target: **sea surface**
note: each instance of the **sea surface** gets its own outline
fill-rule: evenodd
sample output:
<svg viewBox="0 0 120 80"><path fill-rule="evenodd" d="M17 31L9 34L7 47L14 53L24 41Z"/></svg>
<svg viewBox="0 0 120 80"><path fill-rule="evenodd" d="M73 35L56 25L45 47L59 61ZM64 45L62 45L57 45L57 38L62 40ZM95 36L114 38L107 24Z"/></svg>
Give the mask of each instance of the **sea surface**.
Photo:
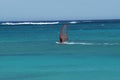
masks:
<svg viewBox="0 0 120 80"><path fill-rule="evenodd" d="M110 20L112 21L44 21L40 22L40 21L9 22L0 22L0 80L120 80L120 21L114 21ZM60 29L64 24L68 24L68 29L69 41L64 44L58 44L59 40L59 35Z"/></svg>

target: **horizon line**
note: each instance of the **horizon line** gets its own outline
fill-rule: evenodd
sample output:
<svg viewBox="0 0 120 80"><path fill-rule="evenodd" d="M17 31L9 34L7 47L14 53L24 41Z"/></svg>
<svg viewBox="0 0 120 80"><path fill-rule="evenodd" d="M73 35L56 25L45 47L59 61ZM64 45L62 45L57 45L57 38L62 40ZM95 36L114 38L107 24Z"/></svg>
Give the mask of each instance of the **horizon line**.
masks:
<svg viewBox="0 0 120 80"><path fill-rule="evenodd" d="M24 21L29 22L40 22L38 21L43 22L45 22L50 21L48 22L59 21L120 21L120 19L80 19L82 20L78 19L74 20L73 18L73 20L71 19L69 20L10 20L12 21L8 20L0 21L1 22L26 22Z"/></svg>

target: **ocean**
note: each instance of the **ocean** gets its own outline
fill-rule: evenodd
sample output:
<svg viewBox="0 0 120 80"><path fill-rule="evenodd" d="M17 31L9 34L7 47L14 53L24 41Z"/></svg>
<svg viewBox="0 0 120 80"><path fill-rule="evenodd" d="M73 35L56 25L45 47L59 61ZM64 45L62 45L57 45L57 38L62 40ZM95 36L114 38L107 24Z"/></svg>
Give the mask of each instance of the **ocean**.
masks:
<svg viewBox="0 0 120 80"><path fill-rule="evenodd" d="M78 21L32 21L10 22L0 22L0 80L120 80L120 21L108 20L102 20L98 21L94 20L92 21L88 20L82 21L76 20ZM69 40L67 43L63 44L58 44L59 40L59 36L60 28L65 24L69 25L68 26L68 32Z"/></svg>

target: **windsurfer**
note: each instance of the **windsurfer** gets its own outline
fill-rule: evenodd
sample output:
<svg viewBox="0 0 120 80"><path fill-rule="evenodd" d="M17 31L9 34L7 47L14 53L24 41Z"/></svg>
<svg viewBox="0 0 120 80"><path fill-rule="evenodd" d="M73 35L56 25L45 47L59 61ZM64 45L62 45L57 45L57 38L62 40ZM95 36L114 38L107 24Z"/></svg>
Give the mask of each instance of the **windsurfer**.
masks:
<svg viewBox="0 0 120 80"><path fill-rule="evenodd" d="M61 28L60 35L60 39L59 37L60 43L62 43L68 41L68 36L67 25L65 25Z"/></svg>

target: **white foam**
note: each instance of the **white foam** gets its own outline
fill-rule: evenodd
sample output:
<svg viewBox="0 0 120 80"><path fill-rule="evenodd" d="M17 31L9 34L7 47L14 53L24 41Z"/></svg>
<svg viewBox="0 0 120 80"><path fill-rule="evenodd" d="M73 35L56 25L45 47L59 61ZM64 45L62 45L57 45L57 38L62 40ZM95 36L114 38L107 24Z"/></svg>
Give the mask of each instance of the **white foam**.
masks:
<svg viewBox="0 0 120 80"><path fill-rule="evenodd" d="M4 22L6 23L2 23L2 25L41 25L54 24L59 24L59 22Z"/></svg>
<svg viewBox="0 0 120 80"><path fill-rule="evenodd" d="M78 23L76 21L72 21L68 23L74 24Z"/></svg>
<svg viewBox="0 0 120 80"><path fill-rule="evenodd" d="M76 44L87 45L93 45L93 43L89 43L79 42L65 42L59 43L61 42L55 42L58 44L68 44L72 45Z"/></svg>
<svg viewBox="0 0 120 80"><path fill-rule="evenodd" d="M78 45L76 44L83 45L109 45L107 46L112 45L120 45L120 43L96 43L92 42L94 43L84 42L67 42L59 43L61 42L56 42L57 44L61 44L74 45Z"/></svg>

